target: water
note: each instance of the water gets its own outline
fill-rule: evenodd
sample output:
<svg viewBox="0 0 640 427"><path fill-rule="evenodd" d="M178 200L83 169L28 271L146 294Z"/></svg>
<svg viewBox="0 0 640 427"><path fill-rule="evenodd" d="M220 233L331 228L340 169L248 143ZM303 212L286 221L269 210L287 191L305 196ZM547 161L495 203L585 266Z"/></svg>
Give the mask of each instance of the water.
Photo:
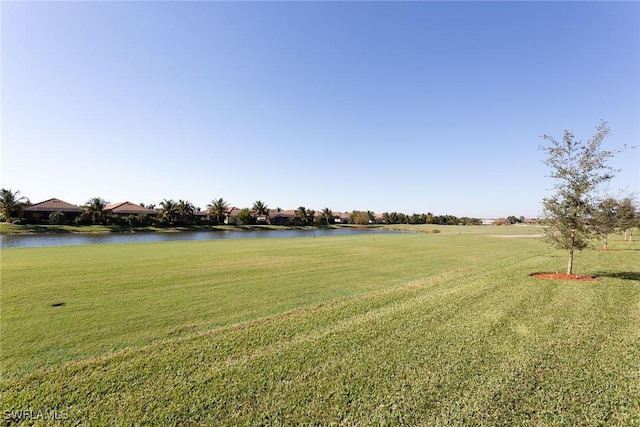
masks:
<svg viewBox="0 0 640 427"><path fill-rule="evenodd" d="M316 229L314 230L266 230L244 231L174 232L155 232L123 233L89 233L67 234L8 234L0 235L0 247L5 248L20 248L80 245L154 242L183 241L231 239L264 238L292 238L301 237L369 234L392 233L398 233L398 231L371 229Z"/></svg>

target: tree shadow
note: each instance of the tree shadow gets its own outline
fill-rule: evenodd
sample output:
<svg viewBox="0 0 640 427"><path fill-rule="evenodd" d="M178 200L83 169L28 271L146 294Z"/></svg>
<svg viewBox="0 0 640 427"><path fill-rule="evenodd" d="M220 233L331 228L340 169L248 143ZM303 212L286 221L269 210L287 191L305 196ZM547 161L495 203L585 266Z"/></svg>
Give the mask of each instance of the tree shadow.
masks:
<svg viewBox="0 0 640 427"><path fill-rule="evenodd" d="M635 281L640 281L640 272L633 272L629 271L623 272L608 272L598 272L593 275L600 277L607 277Z"/></svg>

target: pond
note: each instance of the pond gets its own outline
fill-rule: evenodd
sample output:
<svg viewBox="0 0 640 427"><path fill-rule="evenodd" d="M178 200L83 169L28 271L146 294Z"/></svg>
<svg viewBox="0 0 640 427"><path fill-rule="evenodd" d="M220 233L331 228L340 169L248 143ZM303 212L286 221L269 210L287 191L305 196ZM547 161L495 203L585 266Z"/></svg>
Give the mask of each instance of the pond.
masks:
<svg viewBox="0 0 640 427"><path fill-rule="evenodd" d="M263 230L241 231L167 232L112 233L80 233L58 234L8 234L0 235L0 247L5 248L17 248L81 245L104 244L131 243L206 240L233 239L262 238L285 238L369 234L399 233L401 231L373 229L315 229L313 230Z"/></svg>

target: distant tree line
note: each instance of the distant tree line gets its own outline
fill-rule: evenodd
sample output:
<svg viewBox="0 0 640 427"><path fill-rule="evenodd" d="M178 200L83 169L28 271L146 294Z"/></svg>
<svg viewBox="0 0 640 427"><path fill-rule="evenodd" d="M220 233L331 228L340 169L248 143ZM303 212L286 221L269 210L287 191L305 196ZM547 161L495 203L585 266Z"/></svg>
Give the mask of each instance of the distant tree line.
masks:
<svg viewBox="0 0 640 427"><path fill-rule="evenodd" d="M407 215L403 213L393 212L386 212L381 215L384 222L390 224L427 224L450 225L478 225L482 224L482 219L466 217L458 217L451 215L434 215L430 212L426 214L417 214Z"/></svg>
<svg viewBox="0 0 640 427"><path fill-rule="evenodd" d="M452 215L414 214L410 215L396 212L388 212L378 215L371 211L353 211L348 215L335 213L329 208L318 211L301 206L294 210L293 215L285 216L280 208L270 209L265 202L257 200L251 208L244 208L238 211L231 217L231 207L227 201L222 198L214 198L203 211L187 200L164 199L158 204L139 203L140 207L156 211L155 216L144 213L123 215L115 215L104 209L110 204L101 197L93 197L82 206L84 212L76 216L72 221L77 225L101 224L110 225L146 226L150 225L165 226L182 226L208 224L212 225L227 224L239 221L243 224L270 224L274 217L279 218L278 225L326 225L349 222L362 225L375 223L404 224L472 225L482 223L478 218L458 217ZM17 191L3 188L0 197L0 215L3 221L20 220L23 216L23 209L31 205L31 202ZM49 215L48 222L54 224L66 223L70 220L61 212L53 212Z"/></svg>
<svg viewBox="0 0 640 427"><path fill-rule="evenodd" d="M163 199L159 204L139 203L139 206L156 211L156 216L145 214L114 215L105 210L109 203L100 197L93 197L82 206L86 211L74 218L74 223L78 225L98 224L109 225L145 226L152 225L164 226L175 225L180 226L204 224L218 225L228 223L238 220L244 224L271 223L271 217L278 216L282 209L270 209L265 202L257 200L251 208L243 208L231 219L231 208L228 202L222 198L214 198L203 211L186 200ZM373 211L352 211L345 220L344 214L339 216L329 208L318 211L301 206L295 210L293 215L281 221L281 225L327 225L342 222L349 222L362 225L375 223L402 224L474 225L481 224L480 218L458 217L452 215L416 214L409 215L396 212L386 212L377 217ZM0 196L0 214L4 222L22 218L23 209L31 205L30 201L18 192L2 188ZM52 212L48 219L50 223L56 224L66 222L63 212Z"/></svg>

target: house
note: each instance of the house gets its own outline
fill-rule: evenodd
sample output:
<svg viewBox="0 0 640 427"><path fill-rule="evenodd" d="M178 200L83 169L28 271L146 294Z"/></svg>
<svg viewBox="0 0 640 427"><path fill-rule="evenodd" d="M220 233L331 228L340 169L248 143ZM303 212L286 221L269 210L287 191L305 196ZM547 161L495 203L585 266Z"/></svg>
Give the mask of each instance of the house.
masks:
<svg viewBox="0 0 640 427"><path fill-rule="evenodd" d="M153 209L146 208L142 206L126 201L108 205L103 208L103 212L113 215L118 216L138 215L142 214L150 216L157 216L157 211Z"/></svg>
<svg viewBox="0 0 640 427"><path fill-rule="evenodd" d="M226 219L225 217L224 223L230 225L243 225L243 222L240 220L239 215L242 209L233 206L228 209Z"/></svg>
<svg viewBox="0 0 640 427"><path fill-rule="evenodd" d="M209 212L208 210L204 210L204 211L197 208L194 212L193 214L197 223L204 223L208 221L209 217Z"/></svg>
<svg viewBox="0 0 640 427"><path fill-rule="evenodd" d="M284 211L270 211L270 218L271 224L276 225L288 225L294 223L296 219L296 210L286 210Z"/></svg>
<svg viewBox="0 0 640 427"><path fill-rule="evenodd" d="M257 215L256 218L256 223L259 224L269 224L270 217L268 212L266 215Z"/></svg>
<svg viewBox="0 0 640 427"><path fill-rule="evenodd" d="M386 224L387 221L382 213L376 213L374 216L374 222L377 224ZM371 224L371 221L370 222Z"/></svg>
<svg viewBox="0 0 640 427"><path fill-rule="evenodd" d="M496 221L495 219L488 219L486 218L481 220L482 225L494 225Z"/></svg>
<svg viewBox="0 0 640 427"><path fill-rule="evenodd" d="M335 221L335 223L342 224L348 224L352 222L351 217L351 213L347 212L342 213L338 212L334 213Z"/></svg>
<svg viewBox="0 0 640 427"><path fill-rule="evenodd" d="M42 221L49 222L49 216L54 212L60 212L63 214L63 218L61 222L70 222L74 220L85 212L85 209L75 205L66 202L56 198L52 198L32 205L23 209L23 218L28 221L33 221L38 222Z"/></svg>

